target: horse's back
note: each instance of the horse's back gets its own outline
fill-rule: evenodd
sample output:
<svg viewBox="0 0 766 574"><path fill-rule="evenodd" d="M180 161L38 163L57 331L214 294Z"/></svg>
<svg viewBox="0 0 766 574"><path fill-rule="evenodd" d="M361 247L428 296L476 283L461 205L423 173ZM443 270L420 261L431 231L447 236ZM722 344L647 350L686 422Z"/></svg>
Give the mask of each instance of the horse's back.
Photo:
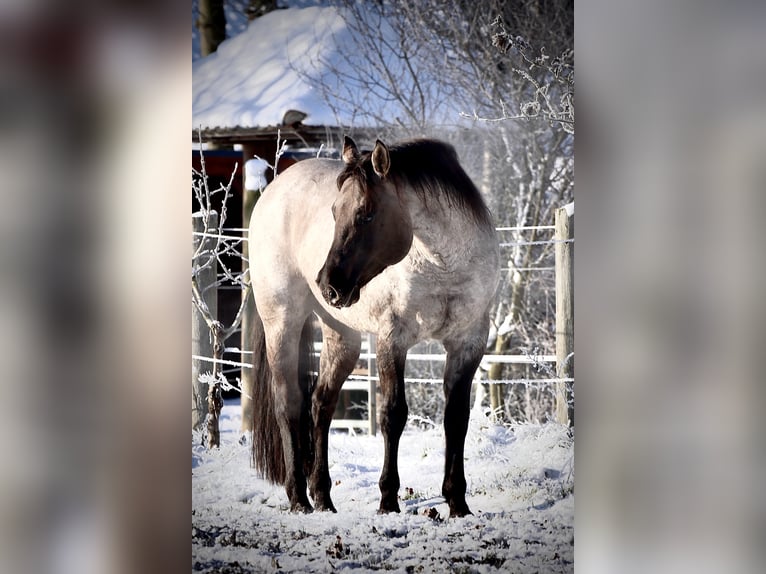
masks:
<svg viewBox="0 0 766 574"><path fill-rule="evenodd" d="M273 229L267 222L276 218L282 225L286 225L310 212L312 208L325 206L333 191L334 183L341 166L339 161L323 159L307 159L292 165L279 175L266 188L254 208L251 218L251 230L259 234L263 232L282 232L279 228Z"/></svg>

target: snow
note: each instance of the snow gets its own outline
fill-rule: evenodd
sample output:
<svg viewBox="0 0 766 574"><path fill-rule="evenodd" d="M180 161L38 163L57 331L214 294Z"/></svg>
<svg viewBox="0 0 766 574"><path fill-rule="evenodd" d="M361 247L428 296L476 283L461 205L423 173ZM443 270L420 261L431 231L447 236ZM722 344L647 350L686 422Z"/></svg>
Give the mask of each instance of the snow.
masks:
<svg viewBox="0 0 766 574"><path fill-rule="evenodd" d="M267 186L266 174L266 170L269 169L269 164L265 160L258 158L248 160L245 164L245 189L252 191L256 191L261 190Z"/></svg>
<svg viewBox="0 0 766 574"><path fill-rule="evenodd" d="M226 24L226 37L231 38L244 31L247 27L249 22L246 14L246 10L250 0L224 0L224 9ZM201 57L199 31L196 24L199 16L199 4L198 0L192 0L192 60L195 61ZM288 7L292 8L309 6L314 5L326 5L330 2L326 0L280 0L278 4L280 8Z"/></svg>
<svg viewBox="0 0 766 574"><path fill-rule="evenodd" d="M467 500L475 515L450 520L448 507L440 495L443 466L443 433L439 427L424 431L408 427L402 437L400 451L400 514L378 515L379 492L378 483L383 457L383 436L352 435L333 430L330 439L330 471L334 486L332 494L338 513L291 514L283 488L258 478L250 463L250 447L240 442L238 400L226 403L221 416L222 447L209 453L200 444L200 435L194 434L192 453L192 567L195 572L330 571L362 572L385 570L396 572L572 572L574 547L574 446L566 427L557 424L501 426L492 423L474 408L466 444Z"/></svg>
<svg viewBox="0 0 766 574"><path fill-rule="evenodd" d="M248 0L224 0L224 10L226 25L226 37L230 38L240 33L246 29L248 22L245 11ZM192 0L192 60L195 61L201 57L199 30L197 26L197 21L199 17L199 0Z"/></svg>
<svg viewBox="0 0 766 574"><path fill-rule="evenodd" d="M373 89L376 83L385 81L377 77L379 70L366 59L365 50L348 27L339 8L328 6L312 6L273 11L249 23L244 31L222 43L215 53L193 62L193 90L192 129L219 127L261 127L281 125L285 112L296 109L307 114L303 124L354 127L374 127L380 125L380 118L406 118L410 116L402 102L389 96L385 88ZM393 51L381 50L381 58L386 62L387 72L400 94L414 93L413 81L408 71L411 67L418 76L418 85L428 99L427 120L434 125L468 125L457 105L444 97L443 78L433 76L418 54L411 54L405 66ZM371 22L393 47L398 44L393 28L371 16Z"/></svg>
<svg viewBox="0 0 766 574"><path fill-rule="evenodd" d="M334 35L342 35L347 28L336 8L314 6L300 9L278 10L252 21L245 31L222 43L214 53L193 63L193 128L199 127L272 126L280 124L285 112L291 108L308 114L305 123L311 125L336 124L336 117L323 98L297 70L313 68L321 53L323 59L330 58L336 47Z"/></svg>

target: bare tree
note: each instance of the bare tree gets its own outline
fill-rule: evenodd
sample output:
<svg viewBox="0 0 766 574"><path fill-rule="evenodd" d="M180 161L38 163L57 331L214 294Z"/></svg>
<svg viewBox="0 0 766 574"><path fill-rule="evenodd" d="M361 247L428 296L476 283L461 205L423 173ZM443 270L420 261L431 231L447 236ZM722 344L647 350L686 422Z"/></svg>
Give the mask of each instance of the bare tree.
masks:
<svg viewBox="0 0 766 574"><path fill-rule="evenodd" d="M233 388L221 370L226 341L239 327L250 290L250 283L245 277L246 272L242 273L233 272L226 264L225 255L242 256L240 245L242 239L225 236L224 229L226 218L226 205L231 193L232 183L236 173L236 165L227 184L211 191L205 169L204 156L200 150L201 172L192 168L193 176L192 182L193 192L200 207L199 216L203 223L201 233L202 239L192 257L192 300L194 307L207 325L212 343L212 368L210 373L201 375L198 381L193 381L193 408L200 412L206 410L204 429L208 448L218 447L220 443L219 420L221 409L223 405L222 390ZM222 324L208 306L206 292L221 285L234 285L244 289L242 303L231 325L227 327ZM215 268L214 281L204 284L201 280L207 270ZM214 203L219 200L220 211L214 210ZM205 387L208 393L203 395Z"/></svg>
<svg viewBox="0 0 766 574"><path fill-rule="evenodd" d="M336 37L336 49L327 53L321 53L307 65L294 68L317 88L337 117L339 125L348 125L348 117L355 124L378 126L383 137L397 137L403 135L425 135L431 133L434 125L446 123L448 116L443 110L450 100L452 91L446 84L438 81L439 73L426 59L429 55L427 39L411 33L412 26L401 15L394 3L369 3L341 0L339 4L347 28ZM317 35L324 34L324 30L318 30Z"/></svg>
<svg viewBox="0 0 766 574"><path fill-rule="evenodd" d="M493 351L550 355L554 350L553 307L554 275L549 271L533 272L534 267L553 268L553 249L539 229L521 230L516 228L552 225L554 209L573 200L574 75L573 58L573 2L565 0L491 0L479 3L468 0L413 0L409 2L358 2L354 0L338 0L347 30L339 39L339 54L320 59L311 70L301 70L325 96L340 118L353 117L357 123L380 126L381 135L393 138L431 135L452 142L466 168L484 192L499 225L513 228L501 237L508 266L496 306ZM520 415L518 409L511 412L509 405L529 403L533 398L529 385L518 387L493 385L489 394L493 408L514 418ZM528 377L529 367L495 365L489 375L493 379Z"/></svg>

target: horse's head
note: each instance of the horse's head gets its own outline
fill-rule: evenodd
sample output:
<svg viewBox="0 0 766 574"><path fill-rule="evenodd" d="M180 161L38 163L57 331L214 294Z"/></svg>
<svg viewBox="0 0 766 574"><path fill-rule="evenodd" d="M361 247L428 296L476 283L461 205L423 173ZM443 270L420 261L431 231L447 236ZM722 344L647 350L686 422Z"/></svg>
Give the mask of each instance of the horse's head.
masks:
<svg viewBox="0 0 766 574"><path fill-rule="evenodd" d="M388 175L391 167L391 159L388 148L379 139L371 153L360 153L352 139L346 136L342 156L346 166L337 181L339 190L337 198L332 207L335 226L333 243L316 280L326 301L331 305L338 308L351 306L359 300L361 288L388 267L402 260L408 252L412 243L413 235L410 217Z"/></svg>

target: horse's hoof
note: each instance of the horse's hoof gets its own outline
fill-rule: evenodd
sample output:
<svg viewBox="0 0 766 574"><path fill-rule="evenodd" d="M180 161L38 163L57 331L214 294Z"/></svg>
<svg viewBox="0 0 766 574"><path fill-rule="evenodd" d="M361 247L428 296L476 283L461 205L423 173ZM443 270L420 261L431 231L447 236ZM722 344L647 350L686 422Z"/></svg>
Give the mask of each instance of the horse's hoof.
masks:
<svg viewBox="0 0 766 574"><path fill-rule="evenodd" d="M461 504L457 504L453 506L450 506L450 518L455 517L462 517L473 514L468 507L466 503Z"/></svg>
<svg viewBox="0 0 766 574"><path fill-rule="evenodd" d="M293 513L301 513L305 514L312 513L314 509L310 504L306 503L297 503L291 505L290 511Z"/></svg>
<svg viewBox="0 0 766 574"><path fill-rule="evenodd" d="M380 515L394 513L400 513L400 509L398 503L391 506L381 504L381 505L377 512Z"/></svg>
<svg viewBox="0 0 766 574"><path fill-rule="evenodd" d="M315 510L321 512L328 512L337 513L336 509L332 503L328 504L321 504L315 503Z"/></svg>
<svg viewBox="0 0 766 574"><path fill-rule="evenodd" d="M329 494L321 494L318 492L312 492L311 497L314 503L315 509L317 511L325 512L327 511L337 513L337 511L332 502L331 498Z"/></svg>

